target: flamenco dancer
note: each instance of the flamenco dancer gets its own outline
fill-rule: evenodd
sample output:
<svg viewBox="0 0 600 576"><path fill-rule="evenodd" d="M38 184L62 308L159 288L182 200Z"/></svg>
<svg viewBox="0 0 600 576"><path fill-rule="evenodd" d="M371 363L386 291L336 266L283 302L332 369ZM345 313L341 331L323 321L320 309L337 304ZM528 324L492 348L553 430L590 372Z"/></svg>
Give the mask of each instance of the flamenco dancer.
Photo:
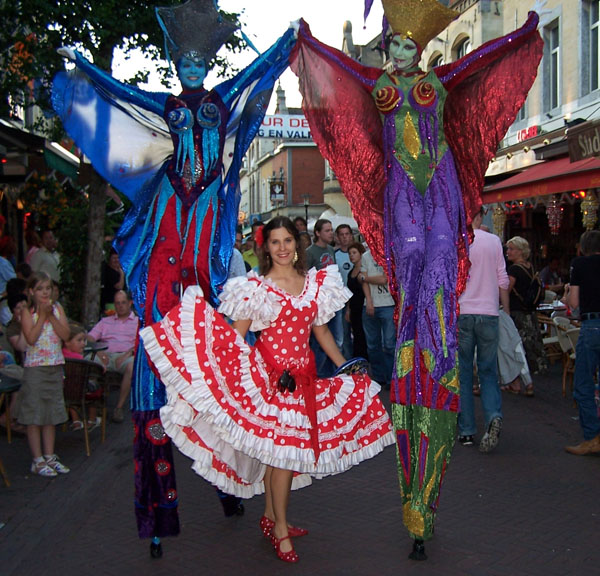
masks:
<svg viewBox="0 0 600 576"><path fill-rule="evenodd" d="M154 323L179 302L187 285L200 285L204 294L214 303L226 279L235 236L239 202L238 179L242 158L262 122L275 81L288 64L289 53L294 41L294 30L287 31L274 45L239 74L208 91L202 86L210 61L237 26L219 16L214 0L191 0L180 6L156 9L157 18L164 33L167 56L175 65L183 90L181 94L151 93L119 82L68 47L58 51L76 63L74 72L58 74L53 85L53 104L67 132L108 182L128 197L133 204L113 244L119 255L142 326ZM154 558L163 554L159 538L178 534L177 496L171 444L161 425L159 410L166 402L165 387L150 368L141 342L137 345L131 395L135 437L134 443L136 506L139 536L145 538L152 537L151 552ZM243 512L238 499L221 494L226 516Z"/></svg>
<svg viewBox="0 0 600 576"><path fill-rule="evenodd" d="M167 389L169 403L160 410L164 429L181 451L195 461L192 469L225 492L246 498L265 492L265 510L259 523L264 535L270 539L281 561L298 562L291 538L308 534L305 529L288 525L286 513L291 489L310 484L310 475L317 478L342 472L375 455L394 442L390 419L377 395L381 388L364 373L341 374L325 379L317 378L315 362L308 343L311 331L330 359L339 367L345 363L326 324L352 295L343 285L337 266L305 271L305 254L292 221L285 217L273 218L255 240L260 247L260 276L253 272L226 282L217 313L204 299L200 287L188 287L182 302L160 322L140 331L144 344ZM249 346L243 338L248 330L261 331L255 347ZM220 313L233 320L232 328Z"/></svg>
<svg viewBox="0 0 600 576"><path fill-rule="evenodd" d="M391 388L392 415L395 431L404 523L414 541L410 559L426 560L424 541L432 538L441 482L447 468L454 442L459 398L457 366L457 300L467 281L469 225L480 206L485 171L499 144L520 109L535 78L542 50L537 13L530 12L525 26L506 36L489 42L458 61L424 72L418 66L422 49L459 14L433 0L382 0L385 15L384 32L392 30L389 52L393 68L390 73L364 66L312 37L307 23L300 22L298 40L290 62L300 81L304 109L317 145L335 172L373 254L387 270L396 302L397 336L395 368Z"/></svg>

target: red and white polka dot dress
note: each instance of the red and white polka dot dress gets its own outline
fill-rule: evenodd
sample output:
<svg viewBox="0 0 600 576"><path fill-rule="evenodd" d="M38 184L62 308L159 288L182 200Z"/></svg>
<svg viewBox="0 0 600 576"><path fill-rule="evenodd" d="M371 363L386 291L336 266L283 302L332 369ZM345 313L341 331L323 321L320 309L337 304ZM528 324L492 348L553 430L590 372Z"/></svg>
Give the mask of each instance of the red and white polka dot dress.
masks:
<svg viewBox="0 0 600 576"><path fill-rule="evenodd" d="M163 426L180 450L194 460L193 470L229 494L248 497L264 492L262 479L266 465L295 470L294 488L309 484L310 478L339 473L377 454L395 441L389 417L377 395L381 387L364 375L341 376L325 379L316 378L309 340L312 325L323 325L344 305L349 296L335 265L317 272L314 268L308 272L303 292L298 298L280 290L274 283L251 272L247 278L234 278L225 285L218 313L207 304L199 287L188 288L180 305L169 312L162 321L141 331L145 347L167 389L168 403L160 410ZM251 330L261 332L257 346L250 347L225 320L222 313L234 320L252 319ZM278 390L278 379L285 368L293 374L297 385L294 392Z"/></svg>

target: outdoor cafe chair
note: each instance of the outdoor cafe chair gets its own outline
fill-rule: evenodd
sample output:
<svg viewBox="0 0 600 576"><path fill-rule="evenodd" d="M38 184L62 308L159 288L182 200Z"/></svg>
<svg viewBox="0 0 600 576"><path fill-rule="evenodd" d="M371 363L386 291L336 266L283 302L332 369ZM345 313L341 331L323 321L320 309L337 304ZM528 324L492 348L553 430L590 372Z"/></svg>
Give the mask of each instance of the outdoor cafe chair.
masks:
<svg viewBox="0 0 600 576"><path fill-rule="evenodd" d="M87 410L90 405L95 404L100 408L101 418L101 442L105 442L107 408L106 407L106 393L105 380L102 366L90 360L65 358L64 398L67 411L71 408L75 409L83 424L86 454L90 457L90 451ZM90 393L88 382L95 382L98 386L96 390Z"/></svg>
<svg viewBox="0 0 600 576"><path fill-rule="evenodd" d="M562 352L563 371L562 380L562 391L563 397L566 397L566 386L567 376L570 380L571 390L573 389L573 378L575 363L575 349L568 334L574 330L578 332L578 329L572 326L568 318L560 317L556 317L552 319L557 329L556 331L558 342Z"/></svg>
<svg viewBox="0 0 600 576"><path fill-rule="evenodd" d="M17 392L21 386L21 381L15 378L3 375L0 375L0 409L4 403L5 405L5 414L7 437L8 443L11 443L12 437L12 432L11 428L12 422L12 417L10 407L11 394Z"/></svg>

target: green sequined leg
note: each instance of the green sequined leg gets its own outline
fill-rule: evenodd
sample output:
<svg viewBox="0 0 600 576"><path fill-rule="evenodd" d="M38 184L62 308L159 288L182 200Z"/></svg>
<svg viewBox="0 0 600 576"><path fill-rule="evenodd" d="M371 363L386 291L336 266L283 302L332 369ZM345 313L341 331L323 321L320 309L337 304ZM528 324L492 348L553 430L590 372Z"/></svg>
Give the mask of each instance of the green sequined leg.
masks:
<svg viewBox="0 0 600 576"><path fill-rule="evenodd" d="M442 479L448 465L455 439L457 416L456 412L431 409L416 405L406 406L392 403L392 418L396 432L398 469L403 509L403 520L412 538L426 540L432 537L438 498Z"/></svg>

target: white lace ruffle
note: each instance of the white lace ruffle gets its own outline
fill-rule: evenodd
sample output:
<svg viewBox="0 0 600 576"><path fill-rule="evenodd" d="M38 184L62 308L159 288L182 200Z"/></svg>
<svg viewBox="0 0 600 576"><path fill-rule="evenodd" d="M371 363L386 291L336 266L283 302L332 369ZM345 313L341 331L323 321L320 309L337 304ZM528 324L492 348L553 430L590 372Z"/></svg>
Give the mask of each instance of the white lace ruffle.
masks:
<svg viewBox="0 0 600 576"><path fill-rule="evenodd" d="M324 274L323 281L317 295L317 302L318 310L314 325L319 326L325 324L334 317L336 312L344 307L346 302L352 297L352 292L344 285L337 265L331 265L317 272L317 278Z"/></svg>
<svg viewBox="0 0 600 576"><path fill-rule="evenodd" d="M259 331L268 327L278 316L281 310L280 297L268 289L263 279L251 270L246 277L238 277L230 279L225 285L220 297L221 302L218 311L234 321L248 319L252 321L250 331Z"/></svg>

